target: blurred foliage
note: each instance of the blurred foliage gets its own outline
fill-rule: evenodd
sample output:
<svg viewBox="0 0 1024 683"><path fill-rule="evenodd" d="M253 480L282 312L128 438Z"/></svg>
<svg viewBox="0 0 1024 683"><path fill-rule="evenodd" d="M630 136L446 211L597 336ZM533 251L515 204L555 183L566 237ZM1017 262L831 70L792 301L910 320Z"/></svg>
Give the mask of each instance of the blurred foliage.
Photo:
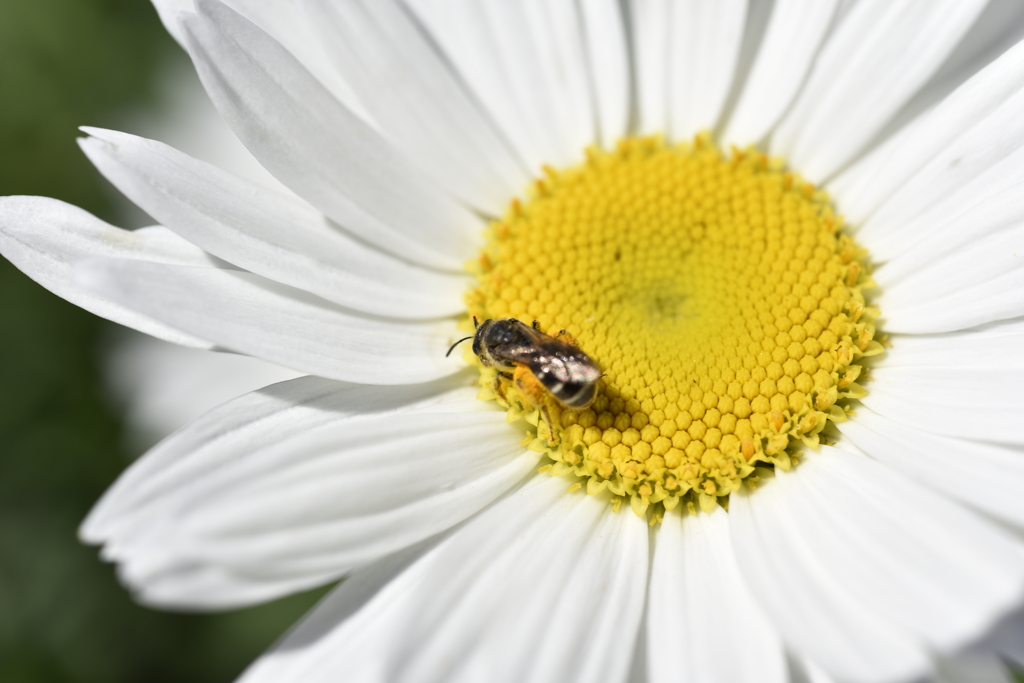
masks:
<svg viewBox="0 0 1024 683"><path fill-rule="evenodd" d="M0 258L0 488L0 681L11 683L228 682L311 605L316 596L308 595L226 615L182 615L157 612L137 606L115 579L113 568L98 559L96 549L79 545L75 530L86 512L129 461L121 447L119 419L108 412L102 399L97 346L108 324L50 294ZM57 197L114 221L109 190L75 145L78 125L108 125L125 108L143 106L153 99L153 77L162 58L177 47L163 31L152 7L144 0L2 0L0 12L0 195L33 194Z"/></svg>

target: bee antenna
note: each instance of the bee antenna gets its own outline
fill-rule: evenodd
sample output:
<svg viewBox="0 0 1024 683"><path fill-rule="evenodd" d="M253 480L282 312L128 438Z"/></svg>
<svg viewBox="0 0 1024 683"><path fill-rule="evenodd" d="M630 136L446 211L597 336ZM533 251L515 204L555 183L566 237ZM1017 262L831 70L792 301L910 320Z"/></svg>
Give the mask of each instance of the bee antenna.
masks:
<svg viewBox="0 0 1024 683"><path fill-rule="evenodd" d="M471 335L457 341L451 346L445 356L447 359L455 347L467 340L472 339L474 335Z"/></svg>
<svg viewBox="0 0 1024 683"><path fill-rule="evenodd" d="M474 328L476 328L479 326L478 321L476 316L472 316L473 324L474 324Z"/></svg>

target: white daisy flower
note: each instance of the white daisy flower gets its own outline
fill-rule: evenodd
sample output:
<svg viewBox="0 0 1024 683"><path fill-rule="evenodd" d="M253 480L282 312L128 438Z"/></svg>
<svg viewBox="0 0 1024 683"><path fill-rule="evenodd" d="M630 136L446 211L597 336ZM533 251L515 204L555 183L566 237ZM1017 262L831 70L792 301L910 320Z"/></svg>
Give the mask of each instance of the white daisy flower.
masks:
<svg viewBox="0 0 1024 683"><path fill-rule="evenodd" d="M13 197L0 202L0 250L48 289L105 317L180 344L235 351L310 374L225 403L165 440L129 469L82 526L144 603L175 608L212 609L247 605L347 577L313 613L243 675L243 681L793 681L1007 680L998 657L1020 657L1019 617L1024 600L1024 472L1020 385L1024 379L1024 193L1024 17L1018 4L969 0L749 3L588 0L156 1L165 23L190 53L210 97L241 141L288 190L259 186L150 140L91 128L81 146L103 174L163 226L127 233L52 199ZM560 354L578 344L601 369L588 405L547 375L536 355L518 356L511 380L449 345L472 331L469 317L523 320L559 336Z"/></svg>

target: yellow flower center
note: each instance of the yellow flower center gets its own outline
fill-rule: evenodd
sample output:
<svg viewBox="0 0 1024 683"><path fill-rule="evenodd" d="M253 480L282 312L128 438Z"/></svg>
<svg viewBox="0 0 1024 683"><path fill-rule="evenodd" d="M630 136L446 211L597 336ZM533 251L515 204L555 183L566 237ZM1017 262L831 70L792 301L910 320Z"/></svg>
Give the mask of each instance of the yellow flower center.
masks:
<svg viewBox="0 0 1024 683"><path fill-rule="evenodd" d="M526 416L533 426L527 443L552 459L543 469L583 477L590 494L608 489L618 503L628 498L636 514L673 508L681 502L708 510L764 467L790 468L799 443L815 447L827 422L846 418L841 399L861 396L859 358L881 352L873 323L877 310L866 307L861 289L869 285L863 252L843 231L826 195L754 149L725 156L705 135L688 144L667 145L658 138L627 138L612 152L589 150L586 164L560 171L548 169L526 202L513 201L505 217L489 225L484 253L471 267L478 286L467 295L468 312L479 320L515 318L555 336L564 327L601 369L594 402L584 410L568 409L549 394L545 401L555 432L551 434L536 407L509 377L496 375L495 367L481 367L481 397L507 406L510 420Z"/></svg>

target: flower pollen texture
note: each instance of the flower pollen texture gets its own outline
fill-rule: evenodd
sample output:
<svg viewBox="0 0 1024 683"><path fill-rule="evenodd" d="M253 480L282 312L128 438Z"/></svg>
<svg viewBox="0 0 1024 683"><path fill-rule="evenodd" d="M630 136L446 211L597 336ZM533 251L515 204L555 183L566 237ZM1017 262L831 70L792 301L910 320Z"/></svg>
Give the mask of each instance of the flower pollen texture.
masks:
<svg viewBox="0 0 1024 683"><path fill-rule="evenodd" d="M826 422L846 419L841 399L862 397L859 360L883 350L874 338L877 310L865 305L862 289L870 285L864 253L842 229L826 195L753 148L724 155L705 134L686 144L668 145L658 137L625 139L611 152L589 149L586 163L564 170L546 169L546 177L535 182L527 202L513 201L504 217L488 226L484 254L470 265L478 284L467 296L468 313L479 320L513 317L553 335L565 328L603 371L592 406L572 411L551 398L548 407L556 434L549 434L535 407L492 368L481 367L481 397L506 406L510 420L526 417L534 426L525 443L551 457L542 470L582 477L591 495L607 489L617 505L627 498L636 514L651 513L652 522L681 503L708 511L764 468L790 468L800 443L815 448Z"/></svg>

